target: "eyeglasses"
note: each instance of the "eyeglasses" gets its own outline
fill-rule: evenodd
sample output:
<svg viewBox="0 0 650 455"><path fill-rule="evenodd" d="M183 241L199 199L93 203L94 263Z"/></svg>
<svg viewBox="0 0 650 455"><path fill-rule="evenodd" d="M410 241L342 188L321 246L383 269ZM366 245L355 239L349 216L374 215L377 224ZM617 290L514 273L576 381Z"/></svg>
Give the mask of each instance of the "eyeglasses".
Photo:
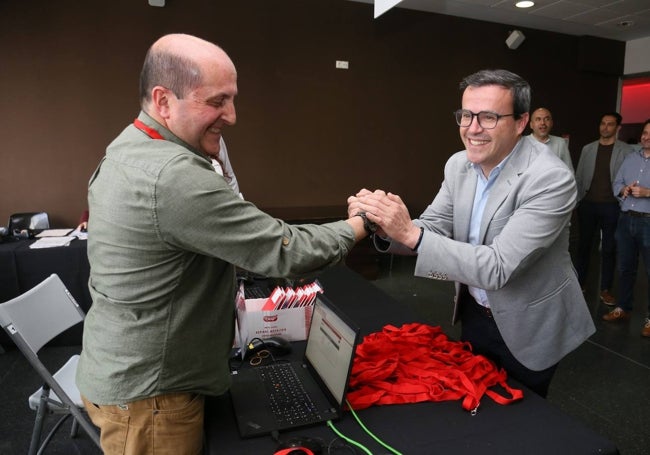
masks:
<svg viewBox="0 0 650 455"><path fill-rule="evenodd" d="M458 109L454 113L457 124L461 127L470 127L475 116L480 127L484 129L492 129L496 127L499 120L501 117L515 116L515 114L499 114L488 111L481 111L477 113L464 109Z"/></svg>

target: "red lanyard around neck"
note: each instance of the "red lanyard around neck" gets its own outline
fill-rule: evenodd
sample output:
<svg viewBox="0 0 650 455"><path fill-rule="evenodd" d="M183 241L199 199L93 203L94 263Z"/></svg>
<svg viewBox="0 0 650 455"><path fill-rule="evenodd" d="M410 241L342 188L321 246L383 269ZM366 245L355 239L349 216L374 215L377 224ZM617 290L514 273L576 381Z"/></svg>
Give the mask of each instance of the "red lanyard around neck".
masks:
<svg viewBox="0 0 650 455"><path fill-rule="evenodd" d="M143 122L136 118L133 123L135 127L142 131L148 136L153 139L158 139L163 140L164 138L159 132L143 123Z"/></svg>

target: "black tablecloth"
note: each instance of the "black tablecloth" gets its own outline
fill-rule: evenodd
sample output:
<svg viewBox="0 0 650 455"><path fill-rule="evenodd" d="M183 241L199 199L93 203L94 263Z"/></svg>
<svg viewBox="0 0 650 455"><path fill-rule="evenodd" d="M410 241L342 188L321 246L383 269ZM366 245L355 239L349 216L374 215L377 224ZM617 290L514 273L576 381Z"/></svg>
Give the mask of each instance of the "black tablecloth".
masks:
<svg viewBox="0 0 650 455"><path fill-rule="evenodd" d="M71 242L69 246L38 249L28 248L35 240L28 240L8 241L0 244L0 302L5 302L25 292L41 282L53 273L57 274L84 311L87 312L91 305L91 297L88 289L89 267L87 255L87 241L75 239ZM55 344L81 344L82 325L75 326L58 338ZM0 344L10 343L8 336L0 328Z"/></svg>
<svg viewBox="0 0 650 455"><path fill-rule="evenodd" d="M463 409L460 402L437 402L373 407L357 412L366 427L403 454L466 454L470 455L539 454L618 454L614 444L556 408L545 400L510 379L512 386L524 389L524 400L505 407L495 403L488 397L483 398L478 413L474 416ZM361 327L362 336L381 329L386 324L400 325L409 322L417 322L413 313L356 274L345 268L336 268L328 271L320 278L325 287L325 294ZM229 395L208 399L206 405L206 434L209 454L272 454L277 445L270 437L243 439L239 437ZM350 413L334 424L345 435L361 443L376 455L389 453L362 430ZM336 435L324 425L283 433L279 438L287 439L298 435L319 438L328 444ZM304 342L293 353L299 356L304 348Z"/></svg>
<svg viewBox="0 0 650 455"><path fill-rule="evenodd" d="M443 402L371 407L358 413L364 424L379 437L406 455L447 453L476 455L505 454L618 454L614 444L556 408L543 399L524 388L524 400L511 405L501 406L485 396L475 417L463 409L460 402ZM33 287L52 273L57 273L84 310L89 310L91 303L88 287L89 267L86 252L86 241L75 240L67 247L44 249L29 249L30 240L0 244L0 302L8 300ZM381 329L386 324L398 325L418 321L411 311L347 268L338 267L329 270L320 277L327 296L359 325L363 336ZM272 454L277 444L269 437L241 439L237 431L229 395L206 401L206 437L208 454ZM341 432L366 446L376 455L388 453L361 430L350 414L346 413L336 425ZM282 434L281 439L304 434L329 442L336 436L325 425L306 428ZM81 328L77 326L68 336L75 345L81 341ZM298 343L293 356L301 356L305 343ZM515 388L521 385L509 380Z"/></svg>

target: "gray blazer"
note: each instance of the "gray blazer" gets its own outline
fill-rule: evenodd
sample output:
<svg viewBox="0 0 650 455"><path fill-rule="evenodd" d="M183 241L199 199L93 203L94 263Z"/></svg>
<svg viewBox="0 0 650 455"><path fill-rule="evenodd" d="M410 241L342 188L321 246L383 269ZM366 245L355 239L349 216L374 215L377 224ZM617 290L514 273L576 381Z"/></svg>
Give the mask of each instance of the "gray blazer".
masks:
<svg viewBox="0 0 650 455"><path fill-rule="evenodd" d="M579 160L575 175L577 184L578 197L578 201L583 199L590 187L592 181L595 168L596 157L599 141L595 141L583 147ZM625 157L630 153L634 151L634 147L616 139L610 161L610 180L613 184L617 173Z"/></svg>
<svg viewBox="0 0 650 455"><path fill-rule="evenodd" d="M454 154L447 162L441 189L431 204L414 223L425 228L416 264L415 275L432 279L456 281L456 293L453 323L458 320L458 294L461 283L486 290L495 321L506 344L517 360L531 370L542 370L556 363L596 331L582 293L568 250L570 217L576 202L576 184L572 173L564 163L545 146L522 139L505 164L491 191L484 212L480 230L481 245L469 245L468 241L470 222L477 177L464 151ZM405 246L392 243L386 251L407 253Z"/></svg>

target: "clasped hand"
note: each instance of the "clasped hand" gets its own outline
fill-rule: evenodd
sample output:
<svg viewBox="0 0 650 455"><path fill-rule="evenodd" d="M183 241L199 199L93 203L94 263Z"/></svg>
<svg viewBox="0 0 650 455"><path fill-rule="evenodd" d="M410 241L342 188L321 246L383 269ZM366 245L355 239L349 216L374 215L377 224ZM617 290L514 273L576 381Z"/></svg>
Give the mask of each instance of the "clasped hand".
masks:
<svg viewBox="0 0 650 455"><path fill-rule="evenodd" d="M625 198L630 195L634 197L639 198L647 197L650 193L650 189L640 186L639 185L639 181L635 181L635 182L631 184L624 187L622 191L622 197Z"/></svg>
<svg viewBox="0 0 650 455"><path fill-rule="evenodd" d="M376 223L379 227L377 233L382 236L389 236L394 240L407 246L412 249L417 242L420 234L420 229L413 224L410 215L406 206L399 196L391 193L387 193L379 189L372 192L366 189L362 189L356 195L348 197L348 216L351 217L360 212L365 212L369 221Z"/></svg>

